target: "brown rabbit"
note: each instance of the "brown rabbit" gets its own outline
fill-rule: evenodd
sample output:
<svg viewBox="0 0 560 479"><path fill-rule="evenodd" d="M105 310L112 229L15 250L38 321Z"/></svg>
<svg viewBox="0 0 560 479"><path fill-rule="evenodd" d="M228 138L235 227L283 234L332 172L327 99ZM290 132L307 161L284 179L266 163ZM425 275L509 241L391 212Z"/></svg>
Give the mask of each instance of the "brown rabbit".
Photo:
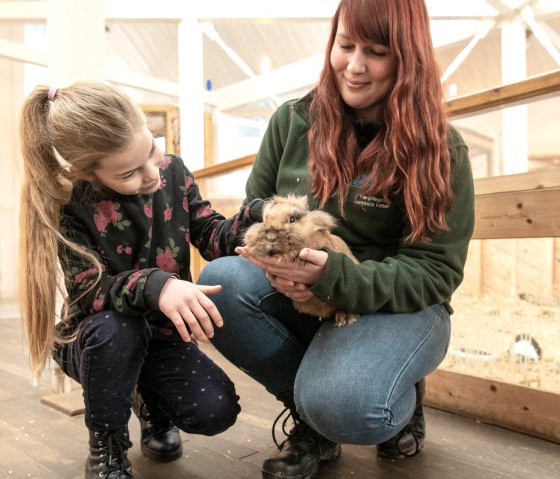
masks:
<svg viewBox="0 0 560 479"><path fill-rule="evenodd" d="M301 196L288 195L287 197L275 196L266 204L265 222L254 224L245 232L244 239L246 245L251 248L255 254L266 257L272 257L290 261L297 261L301 250L306 247L321 250L328 249L343 253L349 257L356 263L358 262L344 241L339 237L331 233L336 221L330 214L319 210L309 211L307 197ZM345 311L341 311L315 297L309 300L301 302L293 302L295 308L300 312L323 318L331 317L335 312L335 320L337 327L356 321L358 315Z"/></svg>

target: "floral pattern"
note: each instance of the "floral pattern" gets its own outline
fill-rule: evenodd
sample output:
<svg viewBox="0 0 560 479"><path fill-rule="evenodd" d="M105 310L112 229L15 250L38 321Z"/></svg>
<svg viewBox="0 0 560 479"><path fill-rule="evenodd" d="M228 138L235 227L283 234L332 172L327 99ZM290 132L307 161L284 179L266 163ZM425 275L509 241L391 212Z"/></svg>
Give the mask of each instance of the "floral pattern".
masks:
<svg viewBox="0 0 560 479"><path fill-rule="evenodd" d="M179 267L175 259L179 253L179 247L175 245L174 239L169 239L169 245L164 250L161 248L157 248L156 253L157 251L156 262L157 266L163 271L171 273L179 273Z"/></svg>
<svg viewBox="0 0 560 479"><path fill-rule="evenodd" d="M107 233L107 227L110 225L117 227L119 230L123 230L132 224L129 219L122 219L122 215L120 211L120 203L106 200L102 200L98 204L93 217L98 230L103 236Z"/></svg>

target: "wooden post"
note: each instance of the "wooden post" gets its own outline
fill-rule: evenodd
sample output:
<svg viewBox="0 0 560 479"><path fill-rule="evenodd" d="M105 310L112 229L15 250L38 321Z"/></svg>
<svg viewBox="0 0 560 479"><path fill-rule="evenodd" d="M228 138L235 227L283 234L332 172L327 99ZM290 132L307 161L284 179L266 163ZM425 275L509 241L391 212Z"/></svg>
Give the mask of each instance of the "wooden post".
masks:
<svg viewBox="0 0 560 479"><path fill-rule="evenodd" d="M93 80L91 79L105 80L105 33L104 4L103 0L48 0L47 28L49 48L48 53L48 60L49 80L53 83L63 86L82 79Z"/></svg>

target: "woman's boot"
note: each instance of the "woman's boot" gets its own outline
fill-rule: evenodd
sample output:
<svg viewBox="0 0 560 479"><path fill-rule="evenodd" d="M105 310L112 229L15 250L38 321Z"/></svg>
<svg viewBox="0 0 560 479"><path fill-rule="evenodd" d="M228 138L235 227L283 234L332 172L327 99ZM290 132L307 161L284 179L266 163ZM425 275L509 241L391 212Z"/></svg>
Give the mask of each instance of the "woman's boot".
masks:
<svg viewBox="0 0 560 479"><path fill-rule="evenodd" d="M133 477L131 465L127 458L127 451L133 445L129 439L128 428L126 427L120 430L100 432L89 430L89 445L90 453L86 461L85 472L85 479L129 479Z"/></svg>
<svg viewBox="0 0 560 479"><path fill-rule="evenodd" d="M340 445L323 437L300 419L293 409L283 423L283 429L291 416L295 425L287 435L287 439L281 444L277 443L274 431L276 424L287 409L278 416L273 426L273 437L280 451L274 456L265 460L262 467L262 478L267 479L311 479L316 477L319 463L335 461L340 455L341 449Z"/></svg>
<svg viewBox="0 0 560 479"><path fill-rule="evenodd" d="M141 432L141 450L144 456L154 461L161 462L171 462L181 457L182 453L182 443L179 430L164 412L150 405L150 411L136 387L133 394L133 411L140 420Z"/></svg>
<svg viewBox="0 0 560 479"><path fill-rule="evenodd" d="M425 439L425 422L422 403L425 393L425 380L424 378L415 384L416 394L416 406L412 418L402 431L392 438L384 442L377 445L377 452L379 456L391 459L397 459L414 456L420 452L424 445Z"/></svg>

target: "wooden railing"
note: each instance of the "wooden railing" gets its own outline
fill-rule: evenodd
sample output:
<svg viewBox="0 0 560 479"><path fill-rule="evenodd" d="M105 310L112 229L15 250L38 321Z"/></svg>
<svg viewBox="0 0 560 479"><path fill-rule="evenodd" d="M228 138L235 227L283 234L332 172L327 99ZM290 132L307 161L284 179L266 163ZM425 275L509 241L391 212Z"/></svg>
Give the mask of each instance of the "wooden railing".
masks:
<svg viewBox="0 0 560 479"><path fill-rule="evenodd" d="M554 441L560 443L560 395L544 391L439 369L429 376L426 403L435 407ZM560 237L560 169L548 169L528 173L479 179L475 180L476 210L475 239ZM452 119L481 113L560 95L560 70L448 101L448 112ZM252 166L254 154L243 158L195 171L194 175L197 180L207 179Z"/></svg>
<svg viewBox="0 0 560 479"><path fill-rule="evenodd" d="M505 107L509 107L526 103L530 100L538 99L544 99L551 96L558 96L560 93L560 70L556 70L542 75L535 76L519 82L500 86L492 89L456 98L447 102L448 110L451 117L456 118L489 111Z"/></svg>
<svg viewBox="0 0 560 479"><path fill-rule="evenodd" d="M479 179L475 181L476 195L476 220L473 239L538 238L560 237L560 169L550 169L499 177Z"/></svg>

